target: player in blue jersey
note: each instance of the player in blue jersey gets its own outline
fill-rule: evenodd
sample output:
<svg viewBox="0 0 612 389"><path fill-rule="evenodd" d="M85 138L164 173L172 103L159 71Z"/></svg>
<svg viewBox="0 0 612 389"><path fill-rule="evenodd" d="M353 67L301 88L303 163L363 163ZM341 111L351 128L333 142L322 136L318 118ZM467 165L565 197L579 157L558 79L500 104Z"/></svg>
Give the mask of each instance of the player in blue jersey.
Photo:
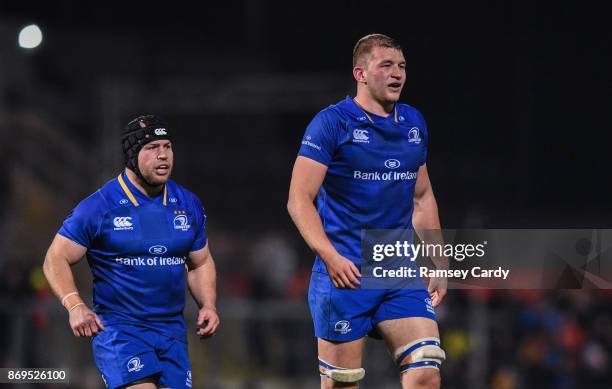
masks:
<svg viewBox="0 0 612 389"><path fill-rule="evenodd" d="M361 286L361 229L397 229L421 231L440 229L437 206L426 168L427 125L416 108L398 102L406 77L405 60L398 42L384 35L372 34L358 40L353 52L353 74L357 84L357 94L319 112L306 129L292 175L288 205L289 212L304 239L316 254L309 292L309 303L318 342L319 367L322 388L339 387L355 387L365 373L362 367L362 353L365 335L377 333L382 336L399 367L403 388L437 388L440 384L439 366L446 357L440 345L434 309L447 293L444 280L431 279L428 288L398 289L368 289ZM313 204L316 197L317 209Z"/></svg>
<svg viewBox="0 0 612 389"><path fill-rule="evenodd" d="M197 334L202 338L213 336L220 322L216 310L216 274L214 262L209 250L205 226L206 218L199 198L169 178L173 168L173 152L170 131L165 121L153 114L136 118L125 127L122 140L126 168L122 173L77 205L64 222L48 250L43 268L51 288L69 313L69 322L75 336L94 336L92 344L96 363L108 388L188 388L193 386L183 314L185 303L185 277L190 292L200 308L197 319ZM93 276L93 311L79 296L70 267L83 257L87 257Z"/></svg>

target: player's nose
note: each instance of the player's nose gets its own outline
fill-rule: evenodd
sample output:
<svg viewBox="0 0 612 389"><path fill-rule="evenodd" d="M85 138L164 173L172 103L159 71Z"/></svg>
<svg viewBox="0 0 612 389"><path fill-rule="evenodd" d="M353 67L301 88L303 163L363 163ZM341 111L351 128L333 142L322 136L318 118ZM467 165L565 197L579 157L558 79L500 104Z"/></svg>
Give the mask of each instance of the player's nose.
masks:
<svg viewBox="0 0 612 389"><path fill-rule="evenodd" d="M398 66L394 66L396 67L393 67L393 70L391 74L391 77L395 79L400 80L403 78L404 74L405 73L401 71L403 70Z"/></svg>

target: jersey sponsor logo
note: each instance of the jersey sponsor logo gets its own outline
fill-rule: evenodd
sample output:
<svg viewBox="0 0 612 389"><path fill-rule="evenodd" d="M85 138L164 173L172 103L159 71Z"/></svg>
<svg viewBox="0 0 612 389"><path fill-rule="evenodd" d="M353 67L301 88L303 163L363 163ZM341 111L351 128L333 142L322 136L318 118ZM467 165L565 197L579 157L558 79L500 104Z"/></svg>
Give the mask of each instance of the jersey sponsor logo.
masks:
<svg viewBox="0 0 612 389"><path fill-rule="evenodd" d="M369 135L368 130L362 129L357 129L353 130L353 141L359 143L369 143Z"/></svg>
<svg viewBox="0 0 612 389"><path fill-rule="evenodd" d="M134 229L131 217L127 216L128 217L115 217L113 220L114 229L115 231L128 230L132 230Z"/></svg>
<svg viewBox="0 0 612 389"><path fill-rule="evenodd" d="M145 366L143 365L138 357L133 357L135 358L132 358L128 361L127 366L128 372L139 372Z"/></svg>
<svg viewBox="0 0 612 389"><path fill-rule="evenodd" d="M139 256L137 257L121 257L115 258L115 263L120 265L136 267L151 266L167 266L184 265L187 258L186 256L180 257L173 256L167 257L159 256L147 257L143 257Z"/></svg>
<svg viewBox="0 0 612 389"><path fill-rule="evenodd" d="M163 135L167 135L167 132L165 128L156 128L154 131L155 135L159 136Z"/></svg>
<svg viewBox="0 0 612 389"><path fill-rule="evenodd" d="M385 167L389 168L390 169L395 169L399 167L401 165L399 160L395 159L389 159L384 162Z"/></svg>
<svg viewBox="0 0 612 389"><path fill-rule="evenodd" d="M417 178L417 173L409 171L380 171L366 172L357 170L353 172L353 178L358 180L371 181L399 181L412 180Z"/></svg>
<svg viewBox="0 0 612 389"><path fill-rule="evenodd" d="M341 320L337 322L336 322L334 326L334 331L342 334L346 334L352 330L350 327L350 322L346 320Z"/></svg>
<svg viewBox="0 0 612 389"><path fill-rule="evenodd" d="M405 117L400 115L399 117L398 115L398 120L400 121L404 121L405 119Z"/></svg>
<svg viewBox="0 0 612 389"><path fill-rule="evenodd" d="M173 197L171 197L167 200L171 203L176 203L178 202L177 198Z"/></svg>
<svg viewBox="0 0 612 389"><path fill-rule="evenodd" d="M162 245L153 245L155 246L151 246L148 251L149 251L150 254L163 254L167 252L167 247L166 247Z"/></svg>
<svg viewBox="0 0 612 389"><path fill-rule="evenodd" d="M127 199L120 199L119 202L119 204L123 205L128 204L129 200Z"/></svg>
<svg viewBox="0 0 612 389"><path fill-rule="evenodd" d="M413 127L409 130L408 137L408 142L411 143L416 144L420 144L421 142L421 138L420 131L418 127Z"/></svg>
<svg viewBox="0 0 612 389"><path fill-rule="evenodd" d="M190 229L191 225L189 224L188 217L185 215L181 214L176 216L173 221L174 229L176 230L187 231Z"/></svg>

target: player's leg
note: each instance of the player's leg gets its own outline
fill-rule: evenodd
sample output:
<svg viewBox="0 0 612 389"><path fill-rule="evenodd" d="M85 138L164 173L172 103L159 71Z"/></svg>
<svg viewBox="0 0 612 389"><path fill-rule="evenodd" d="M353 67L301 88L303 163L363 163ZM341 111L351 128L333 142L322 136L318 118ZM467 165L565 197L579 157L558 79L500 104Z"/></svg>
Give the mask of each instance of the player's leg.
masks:
<svg viewBox="0 0 612 389"><path fill-rule="evenodd" d="M155 388L161 369L154 349L149 342L146 332L137 327L121 325L107 325L105 330L101 332L93 338L92 342L94 358L107 388L112 389L118 388L135 387L139 389L151 389Z"/></svg>
<svg viewBox="0 0 612 389"><path fill-rule="evenodd" d="M336 387L353 388L357 387L357 382L363 378L365 372L361 365L361 360L364 338L373 329L372 315L380 301L381 293L377 291L342 289L334 287L327 274L313 272L309 290L309 304L314 323L315 335L318 339L318 347L319 369L321 376L321 388L328 388Z"/></svg>
<svg viewBox="0 0 612 389"><path fill-rule="evenodd" d="M347 342L334 342L318 338L318 344L319 368L321 376L321 389L336 388L358 388L357 381L363 378L364 372L362 368L362 356L364 341L365 338Z"/></svg>
<svg viewBox="0 0 612 389"><path fill-rule="evenodd" d="M133 383L123 387L123 388L128 389L158 389L158 387L156 384L154 379L150 378L148 379L144 379Z"/></svg>
<svg viewBox="0 0 612 389"><path fill-rule="evenodd" d="M433 319L422 317L410 317L398 319L388 320L378 323L378 328L400 369L402 388L440 388L440 383L439 367L444 358L444 354L440 347L437 323Z"/></svg>
<svg viewBox="0 0 612 389"><path fill-rule="evenodd" d="M160 334L158 338L157 349L160 366L162 371L158 383L158 388L187 389L192 388L192 376L190 363L188 353L188 347L187 343L180 340L164 336Z"/></svg>
<svg viewBox="0 0 612 389"><path fill-rule="evenodd" d="M383 337L400 371L403 388L438 388L440 384L439 368L445 358L444 352L440 346L439 336L435 313L427 291L423 289L396 289L387 292L374 317L375 328Z"/></svg>

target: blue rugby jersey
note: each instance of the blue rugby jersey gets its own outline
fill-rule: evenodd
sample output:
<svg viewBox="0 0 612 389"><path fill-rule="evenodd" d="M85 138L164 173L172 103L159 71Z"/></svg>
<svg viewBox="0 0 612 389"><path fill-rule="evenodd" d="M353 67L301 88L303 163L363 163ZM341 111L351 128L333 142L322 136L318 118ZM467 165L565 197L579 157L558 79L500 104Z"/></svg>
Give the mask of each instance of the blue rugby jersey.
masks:
<svg viewBox="0 0 612 389"><path fill-rule="evenodd" d="M319 112L307 127L298 155L310 158L329 167L317 197L317 206L326 234L338 252L361 266L361 229L412 229L413 198L418 168L426 162L428 132L425 121L419 111L406 104L396 104L394 111L387 118L363 111L351 97L347 95L346 99ZM321 258L317 257L312 271L328 272Z"/></svg>
<svg viewBox="0 0 612 389"><path fill-rule="evenodd" d="M185 340L185 324L182 314L185 303L185 265L189 252L202 249L208 243L205 228L206 218L201 203L195 195L173 181L168 181L162 194L154 198L150 198L138 190L129 180L124 172L76 206L66 219L58 233L88 249L86 254L93 276L93 309L101 318L104 324L137 324L151 327L169 336Z"/></svg>

